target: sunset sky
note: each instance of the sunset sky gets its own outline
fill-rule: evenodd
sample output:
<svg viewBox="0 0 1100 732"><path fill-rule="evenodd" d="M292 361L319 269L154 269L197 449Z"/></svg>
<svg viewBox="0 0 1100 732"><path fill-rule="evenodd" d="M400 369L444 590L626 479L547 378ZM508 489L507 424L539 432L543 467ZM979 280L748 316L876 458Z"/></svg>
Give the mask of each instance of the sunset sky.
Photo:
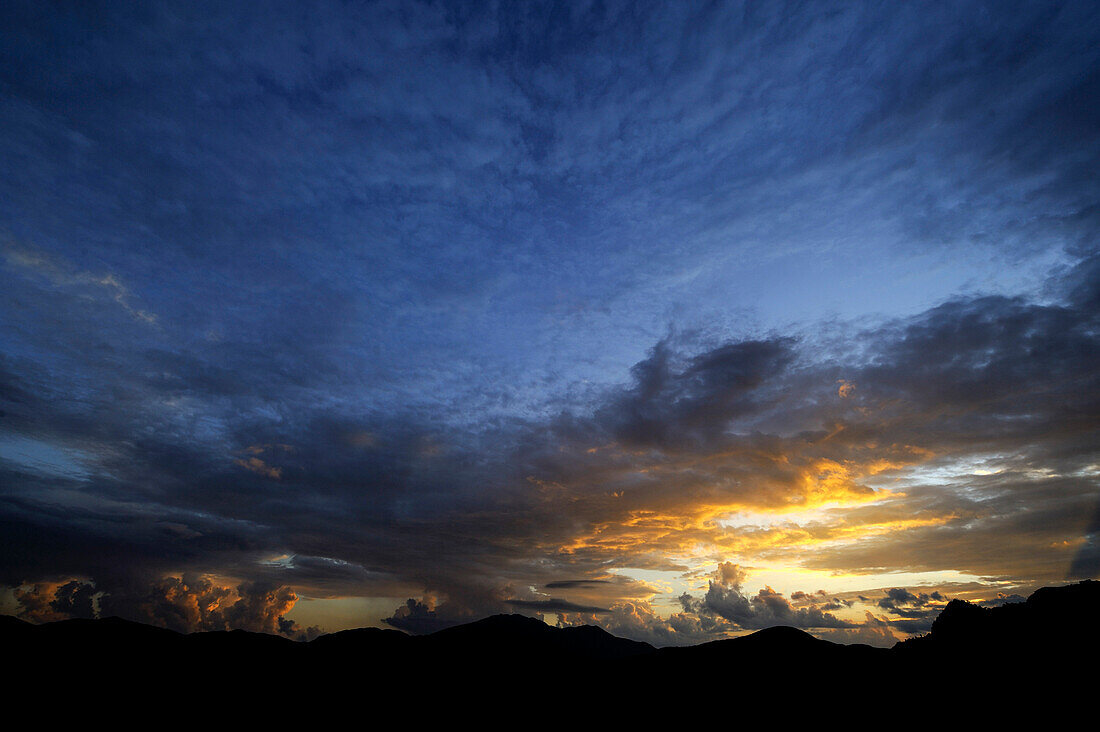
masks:
<svg viewBox="0 0 1100 732"><path fill-rule="evenodd" d="M833 640L884 645L923 631L951 597L996 604L1100 572L1100 3L575 2L562 3L2 3L0 26L0 611L35 621L116 615L186 631L244 627L303 638L348 627L381 626L421 633L497 613L518 612L565 625L588 623L659 645L698 643L781 623Z"/></svg>

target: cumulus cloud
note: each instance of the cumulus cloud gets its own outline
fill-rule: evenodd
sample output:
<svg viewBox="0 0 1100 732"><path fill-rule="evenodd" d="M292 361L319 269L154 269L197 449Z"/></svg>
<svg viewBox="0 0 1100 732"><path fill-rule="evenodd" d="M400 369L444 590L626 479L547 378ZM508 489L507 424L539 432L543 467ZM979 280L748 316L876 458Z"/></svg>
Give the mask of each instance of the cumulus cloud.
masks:
<svg viewBox="0 0 1100 732"><path fill-rule="evenodd" d="M846 628L852 625L815 606L796 607L783 595L766 586L751 597L744 595L742 585L746 577L744 570L729 562L720 565L710 581L705 595L698 599L686 593L680 597L680 601L685 611L701 615L719 616L741 629L759 629L780 625L804 628Z"/></svg>
<svg viewBox="0 0 1100 732"><path fill-rule="evenodd" d="M134 586L106 591L98 590L93 584L76 580L54 585L37 584L32 586L16 588L15 595L22 617L37 623L66 619L117 616L186 633L204 631L239 629L302 638L318 634L318 628L302 628L286 617L299 598L292 588L267 585L256 582L245 582L235 588L218 585L208 578L192 575L179 577L166 577L144 586Z"/></svg>
<svg viewBox="0 0 1100 732"><path fill-rule="evenodd" d="M620 602L612 606L609 613L599 615L581 612L564 612L559 614L558 627L567 627L586 624L598 625L614 635L648 643L659 647L681 645L691 645L721 637L721 632L710 619L690 613L673 613L666 618L661 615L646 601Z"/></svg>
<svg viewBox="0 0 1100 732"><path fill-rule="evenodd" d="M96 591L93 584L75 579L64 583L37 583L33 585L14 588L14 597L19 606L19 615L26 620L37 623L50 622L72 618L92 618L96 616L96 610L94 602Z"/></svg>
<svg viewBox="0 0 1100 732"><path fill-rule="evenodd" d="M835 643L854 644L863 644L887 648L892 647L900 638L894 631L891 623L867 611L863 623L854 623L850 628L832 629L819 629L812 632L815 636Z"/></svg>
<svg viewBox="0 0 1100 732"><path fill-rule="evenodd" d="M410 598L405 605L397 608L392 616L383 620L388 624L396 628L417 635L428 634L457 624L461 621L440 616L435 609L435 602L433 598L426 598L421 601Z"/></svg>
<svg viewBox="0 0 1100 732"><path fill-rule="evenodd" d="M239 628L263 632L292 634L296 628L283 617L294 607L298 599L297 595L290 587L276 587L266 586L260 583L244 583L237 588L238 600L224 609L224 621L227 627Z"/></svg>

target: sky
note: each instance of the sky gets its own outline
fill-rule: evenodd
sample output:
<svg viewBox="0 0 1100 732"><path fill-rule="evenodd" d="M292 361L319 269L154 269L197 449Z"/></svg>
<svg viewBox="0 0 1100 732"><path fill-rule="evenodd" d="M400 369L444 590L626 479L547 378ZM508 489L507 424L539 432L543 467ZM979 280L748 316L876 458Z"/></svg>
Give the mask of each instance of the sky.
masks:
<svg viewBox="0 0 1100 732"><path fill-rule="evenodd" d="M561 626L588 623L656 645L685 645L788 624L832 640L886 645L924 631L950 598L1003 604L1040 587L1100 576L1100 87L1100 6L1093 2L817 3L666 2L48 3L14 1L0 7L0 608L33 621L116 615L185 631L242 628L307 638L345 628L380 625L419 634L500 612L521 612Z"/></svg>

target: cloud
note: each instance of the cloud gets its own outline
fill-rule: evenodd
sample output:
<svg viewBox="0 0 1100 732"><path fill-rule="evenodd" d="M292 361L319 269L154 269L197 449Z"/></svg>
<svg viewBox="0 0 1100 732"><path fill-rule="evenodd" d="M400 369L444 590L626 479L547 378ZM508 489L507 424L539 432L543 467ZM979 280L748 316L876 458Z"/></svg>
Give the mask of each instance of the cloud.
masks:
<svg viewBox="0 0 1100 732"><path fill-rule="evenodd" d="M786 597L766 586L751 598L743 594L742 585L746 577L743 569L729 562L720 564L709 584L707 593L699 600L686 593L679 599L685 611L701 615L719 616L741 629L759 629L780 625L804 628L850 628L852 624L814 606L795 608Z"/></svg>
<svg viewBox="0 0 1100 732"><path fill-rule="evenodd" d="M610 580L583 579L578 580L566 580L550 582L543 585L548 589L562 589L585 588L597 588L603 585L611 584Z"/></svg>
<svg viewBox="0 0 1100 732"><path fill-rule="evenodd" d="M291 588L254 582L243 583L234 588L217 584L208 578L191 575L167 577L142 585L133 584L103 590L88 582L73 579L68 582L17 587L14 593L21 618L38 623L69 619L119 616L185 633L236 629L283 635L301 640L316 637L321 631L316 627L301 628L296 622L285 617L297 602L298 596Z"/></svg>
<svg viewBox="0 0 1100 732"><path fill-rule="evenodd" d="M996 597L986 600L980 601L978 604L983 607L998 607L1005 604L1026 602L1027 597L1017 594L1012 594L998 593Z"/></svg>
<svg viewBox="0 0 1100 732"><path fill-rule="evenodd" d="M851 628L831 629L820 629L813 632L815 636L835 643L854 644L864 644L879 647L890 648L900 639L892 628L892 624L876 616L870 612L866 612L864 623L854 624Z"/></svg>
<svg viewBox="0 0 1100 732"><path fill-rule="evenodd" d="M662 341L654 347L649 357L631 368L635 386L598 414L617 441L626 445L670 447L674 444L716 439L730 421L758 411L762 406L758 400L769 394L768 380L776 381L793 358L792 343L788 338L770 341L751 341L726 345L676 365L670 345Z"/></svg>
<svg viewBox="0 0 1100 732"><path fill-rule="evenodd" d="M261 458L252 457L246 460L240 459L233 460L236 464L248 470L267 477L278 480L281 476L282 472L282 468L267 465Z"/></svg>
<svg viewBox="0 0 1100 732"><path fill-rule="evenodd" d="M293 608L298 599L297 594L289 587L274 587L257 583L245 583L237 587L238 600L224 609L224 620L227 626L270 633L282 633L290 635L296 633L296 626L283 617Z"/></svg>
<svg viewBox="0 0 1100 732"><path fill-rule="evenodd" d="M191 575L167 577L146 585L106 592L100 600L101 616L117 615L186 633L190 632L237 629L275 634L298 635L294 624L283 617L292 609L299 596L288 587L277 587L254 582L243 582L235 588L216 584L209 578Z"/></svg>
<svg viewBox="0 0 1100 732"><path fill-rule="evenodd" d="M691 645L721 637L711 620L689 613L674 613L666 618L659 615L649 603L641 601L619 603L612 606L608 614L595 614L580 612L559 612L558 627L567 627L586 624L598 625L614 635L648 643L656 646Z"/></svg>
<svg viewBox="0 0 1100 732"><path fill-rule="evenodd" d="M76 580L72 580L62 583L39 583L29 586L22 586L14 589L14 597L19 606L19 615L26 620L36 623L52 622L72 618L93 618L96 614L94 599L96 592L93 584Z"/></svg>
<svg viewBox="0 0 1100 732"><path fill-rule="evenodd" d="M429 634L460 623L459 621L441 617L436 613L434 600L430 598L420 601L410 598L405 605L397 608L392 616L383 620L388 624L400 630L406 631L415 635Z"/></svg>
<svg viewBox="0 0 1100 732"><path fill-rule="evenodd" d="M901 615L907 617L922 617L930 613L935 614L947 604L947 598L938 592L926 593L913 593L904 588L893 588L885 590L886 596L878 601L878 606L893 614Z"/></svg>
<svg viewBox="0 0 1100 732"><path fill-rule="evenodd" d="M594 614L611 613L608 609L597 607L580 605L564 600L551 598L546 600L530 600L510 599L504 601L506 605L524 610L531 610L542 612L559 613L557 612Z"/></svg>
<svg viewBox="0 0 1100 732"><path fill-rule="evenodd" d="M87 294L96 299L105 297L120 306L127 313L135 319L150 324L157 323L157 316L153 313L134 307L131 303L132 298L128 288L113 273L99 274L76 270L72 265L44 253L24 246L20 246L10 241L0 241L0 248L8 265L19 270L39 275L55 287L65 288L80 294Z"/></svg>
<svg viewBox="0 0 1100 732"><path fill-rule="evenodd" d="M766 564L840 573L957 572L1029 585L1095 574L1100 563L1095 457L1100 261L1095 253L1100 135L1095 115L1096 10L1086 5L1021 7L994 14L975 4L918 13L853 6L834 13L669 5L628 13L599 3L570 16L519 5L460 13L383 3L353 10L322 4L306 19L246 17L228 4L137 16L121 5L95 26L67 11L34 18L5 7L1 166L0 216L11 229L0 296L0 415L4 432L81 458L81 470L32 470L15 460L0 460L0 583L25 589L27 613L86 613L84 584L59 597L56 578L86 578L115 610L180 628L246 626L278 630L291 592L320 597L439 597L403 606L389 624L418 632L535 601L521 588L545 586L623 632L674 643L777 622L834 624L839 602L744 590L744 579L720 573L686 610L662 618L678 589L606 580L610 570L642 576ZM931 606L900 602L877 609L898 622Z"/></svg>
<svg viewBox="0 0 1100 732"><path fill-rule="evenodd" d="M339 420L305 408L275 424L266 418L245 418L213 437L152 418L163 430L150 436L140 399L132 411L85 411L24 379L11 381L10 416L61 445L77 439L94 467L84 480L53 478L6 465L5 534L26 551L6 555L4 573L13 584L34 583L48 574L91 577L103 589L120 582L119 569L157 576L187 567L302 588L326 596L428 592L445 599L447 614L420 607L392 616L394 627L435 627L509 609L505 587L533 585L597 595L562 600L615 611L616 604L649 602L655 590L606 580L606 565L685 571L687 562L709 561L723 572L692 605L692 613L747 629L780 623L811 627L843 627L836 602L804 603L767 589L747 596L728 558L793 561L828 571L956 570L1023 581L1055 581L1074 558L1096 498L1085 472L1090 462L1088 402L1094 392L1095 314L1070 302L1037 305L1019 298L981 297L954 300L916 316L861 331L846 369L862 386L846 400L834 398L835 365L792 340L750 341L692 354L666 338L632 371L632 383L609 391L591 412L568 413L543 421L495 425L478 434L426 428L414 415ZM224 439L236 441L230 454L277 456L285 494L271 494L265 475L226 465ZM965 465L975 459L995 461L996 470L977 476ZM899 618L929 609L898 601L891 608ZM363 431L376 436L366 449L346 439ZM422 448L431 435L449 450L428 455ZM162 487L136 502L133 485ZM766 524L740 523L738 517L759 514ZM195 628L201 616L171 622ZM925 480L928 469L951 477Z"/></svg>

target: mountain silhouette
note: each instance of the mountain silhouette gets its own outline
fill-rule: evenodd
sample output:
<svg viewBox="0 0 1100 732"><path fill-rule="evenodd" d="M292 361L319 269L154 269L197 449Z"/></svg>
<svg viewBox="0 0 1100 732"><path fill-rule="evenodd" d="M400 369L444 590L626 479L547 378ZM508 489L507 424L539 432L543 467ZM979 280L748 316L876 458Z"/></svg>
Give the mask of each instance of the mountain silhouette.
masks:
<svg viewBox="0 0 1100 732"><path fill-rule="evenodd" d="M425 711L424 699L466 708L475 701L499 711L553 708L558 713L598 703L640 704L662 716L677 693L719 706L732 696L765 708L783 709L788 703L832 705L845 698L865 708L886 709L890 689L929 702L987 704L992 700L1049 698L1066 702L1089 699L1100 649L1095 621L1100 599L1100 582L1086 581L1071 586L1040 588L1025 601L989 608L954 599L938 615L927 635L900 642L890 649L832 643L791 627L770 627L745 636L692 646L660 648L615 636L595 626L556 628L524 615L498 615L418 637L378 627L348 630L301 642L274 635L237 630L185 634L117 618L64 620L35 626L12 616L0 616L0 642L15 680L5 687L14 699L64 698L92 705L123 696L138 706L194 697L232 704L246 700L303 698Z"/></svg>

